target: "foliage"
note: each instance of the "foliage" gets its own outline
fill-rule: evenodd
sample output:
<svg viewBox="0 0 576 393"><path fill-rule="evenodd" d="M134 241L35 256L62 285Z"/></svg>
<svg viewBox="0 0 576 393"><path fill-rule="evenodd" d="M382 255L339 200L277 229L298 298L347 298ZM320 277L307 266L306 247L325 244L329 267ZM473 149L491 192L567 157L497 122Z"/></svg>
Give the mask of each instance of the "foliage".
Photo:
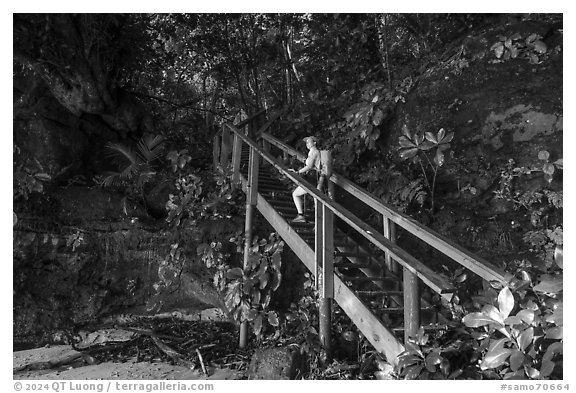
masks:
<svg viewBox="0 0 576 393"><path fill-rule="evenodd" d="M455 321L460 320L464 326L454 321L448 331L442 331L433 339L421 329L416 337L412 338L406 346L406 351L400 355L396 371L398 375L407 379L555 379L562 378L563 300L562 249L558 248L555 254L556 265L546 267L534 266L526 261L518 261L514 267L514 277L506 287L494 281L473 298L478 311L468 312L463 308L453 309ZM461 284L467 279L466 274L459 274L457 278Z"/></svg>
<svg viewBox="0 0 576 393"><path fill-rule="evenodd" d="M166 207L168 214L167 221L177 228L186 220L193 224L196 220L205 219L215 220L240 215L243 204L244 195L240 188L231 184L230 180L231 168L218 167L209 182L202 178L199 172L186 174L181 173L175 181L175 185L178 192L170 195Z"/></svg>
<svg viewBox="0 0 576 393"><path fill-rule="evenodd" d="M224 295L225 305L231 316L238 322L251 322L255 336L261 339L264 334L266 325L277 327L279 323L278 314L268 309L272 295L279 287L281 280L281 255L284 243L276 234L272 233L268 239L259 239L256 235L249 249L248 262L244 269L239 267L230 268L230 254L223 252L223 246L221 242L204 243L198 246L197 252L207 267L215 270L214 279L214 285ZM229 241L236 245L236 253L241 254L244 244L244 236L238 234Z"/></svg>
<svg viewBox="0 0 576 393"><path fill-rule="evenodd" d="M530 35L523 40L522 37L518 32L508 37L506 36L499 36L499 40L491 46L490 50L493 51L497 59L494 62L506 61L512 59L521 58L525 58L529 60L531 64L538 64L543 61L548 50L547 46L542 40L542 36L535 34Z"/></svg>
<svg viewBox="0 0 576 393"><path fill-rule="evenodd" d="M71 246L73 252L79 247L85 243L85 234L84 232L80 230L76 230L75 232L70 234L66 236L66 246L69 247Z"/></svg>
<svg viewBox="0 0 576 393"><path fill-rule="evenodd" d="M515 210L523 209L527 210L532 230L525 233L524 240L535 250L547 243L546 239L557 229L549 230L550 223L548 219L550 213L563 208L563 191L554 191L547 188L546 184L550 184L563 168L563 160L559 159L553 162L549 162L549 153L543 150L538 153L538 161L535 165L518 167L513 159L510 159L500 173L499 188L494 193L496 198L512 202ZM524 191L517 191L517 183L527 179L534 181L540 178L547 183L542 183L537 187L533 187ZM560 243L552 241L549 247L547 247L548 261L550 261L550 249ZM562 230L560 226L560 235Z"/></svg>
<svg viewBox="0 0 576 393"><path fill-rule="evenodd" d="M279 332L284 336L289 337L294 344L298 345L301 353L306 355L308 362L308 368L311 374L317 372L326 359L326 354L322 347L317 328L319 320L318 309L318 293L315 287L314 277L306 271L303 285L304 293L297 303L291 303L289 309L282 319Z"/></svg>
<svg viewBox="0 0 576 393"><path fill-rule="evenodd" d="M31 193L42 193L44 189L44 183L51 180L52 176L45 172L42 166L37 160L21 159L20 157L20 150L17 145L13 145L13 153L14 157L13 166L13 200L28 200Z"/></svg>
<svg viewBox="0 0 576 393"><path fill-rule="evenodd" d="M176 172L178 169L182 169L191 161L192 157L188 153L188 149L184 149L179 151L175 150L171 150L166 157L171 164L172 172Z"/></svg>
<svg viewBox="0 0 576 393"><path fill-rule="evenodd" d="M403 96L397 96L382 83L373 82L364 86L361 91L361 101L355 103L344 113L345 125L349 130L347 133L347 143L354 145L357 155L366 149L371 150L376 150L376 142L380 136L381 125L386 121L392 111L393 105Z"/></svg>
<svg viewBox="0 0 576 393"><path fill-rule="evenodd" d="M277 327L279 322L277 313L268 309L272 295L279 287L281 280L281 256L284 243L274 232L266 239L255 236L248 250L249 254L245 268L234 267L232 261L237 259L243 252L245 238L240 232L229 239L228 246L218 239L198 245L196 252L205 266L213 271L213 282L216 289L223 294L227 310L237 322L250 322L257 337L262 338L267 326ZM244 195L238 185L232 185L230 168L218 167L209 182L197 173L186 173L187 156L185 151L177 152L173 151L168 154L173 170L177 172L176 187L179 193L171 195L166 207L168 211L167 221L175 228L185 227L190 223L198 224L205 220L211 221L230 218L243 214L241 209ZM179 244L172 246L171 255L176 261L180 256ZM236 245L235 249L231 249L230 245Z"/></svg>
<svg viewBox="0 0 576 393"><path fill-rule="evenodd" d="M278 327L279 321L277 313L268 309L272 295L279 287L282 279L281 270L281 254L285 243L273 232L267 239L260 239L255 235L249 249L248 260L243 269L238 267L228 270L225 277L228 281L225 288L225 305L236 321L243 322L247 321L251 323L256 336L261 338L264 332L263 327L265 322L274 327ZM237 243L239 253L243 248L244 241L242 237L230 240Z"/></svg>
<svg viewBox="0 0 576 393"><path fill-rule="evenodd" d="M427 188L430 194L430 211L434 212L434 195L437 175L439 168L445 163L445 156L444 152L450 148L450 143L454 136L453 132L446 134L445 130L442 128L435 134L431 132L427 132L423 135L417 131L411 134L406 125L403 125L403 134L399 139L399 155L404 160L411 160L412 163L419 164ZM433 174L431 179L424 166L425 163L431 169ZM412 195L422 198L422 194L417 192ZM431 161L429 154L434 155Z"/></svg>

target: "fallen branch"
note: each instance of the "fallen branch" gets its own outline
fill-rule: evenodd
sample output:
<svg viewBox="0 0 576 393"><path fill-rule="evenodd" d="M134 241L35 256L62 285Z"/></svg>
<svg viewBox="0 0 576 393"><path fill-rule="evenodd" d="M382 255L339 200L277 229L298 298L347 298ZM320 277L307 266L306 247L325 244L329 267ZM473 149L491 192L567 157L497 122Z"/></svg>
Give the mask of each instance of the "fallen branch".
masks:
<svg viewBox="0 0 576 393"><path fill-rule="evenodd" d="M120 329L130 331L141 334L142 335L146 335L152 337L156 337L166 339L173 341L180 342L184 340L184 338L162 334L155 333L153 330L149 329L140 328L128 327L123 327Z"/></svg>
<svg viewBox="0 0 576 393"><path fill-rule="evenodd" d="M196 349L196 352L198 356L201 366L202 369L205 375L208 376L208 373L203 361L203 359L201 353L199 349Z"/></svg>
<svg viewBox="0 0 576 393"><path fill-rule="evenodd" d="M183 366L191 370L195 370L195 365L191 362L184 358L177 352L165 344L156 336L152 335L152 339L159 349L171 358L173 359L176 364Z"/></svg>

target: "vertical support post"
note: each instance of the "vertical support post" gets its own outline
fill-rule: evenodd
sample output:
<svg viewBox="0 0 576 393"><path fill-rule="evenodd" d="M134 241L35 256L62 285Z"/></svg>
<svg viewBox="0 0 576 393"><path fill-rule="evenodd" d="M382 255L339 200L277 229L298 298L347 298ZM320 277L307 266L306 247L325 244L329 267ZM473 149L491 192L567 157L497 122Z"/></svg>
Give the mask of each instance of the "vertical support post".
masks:
<svg viewBox="0 0 576 393"><path fill-rule="evenodd" d="M262 146L263 150L267 153L270 153L270 147L271 149L270 142L264 139L262 139ZM264 164L264 159L262 156L262 161Z"/></svg>
<svg viewBox="0 0 576 393"><path fill-rule="evenodd" d="M404 337L405 343L408 342L408 337L416 335L420 327L420 302L418 278L417 275L406 268L403 268L403 282L404 286L403 290L404 296Z"/></svg>
<svg viewBox="0 0 576 393"><path fill-rule="evenodd" d="M321 291L323 278L322 277L323 245L323 227L322 223L323 219L323 212L320 206L320 202L315 199L315 269L314 273L315 277L315 285L317 290Z"/></svg>
<svg viewBox="0 0 576 393"><path fill-rule="evenodd" d="M228 163L228 158L230 151L230 132L227 127L223 126L222 129L222 137L220 157L220 163L223 168L227 168L226 167Z"/></svg>
<svg viewBox="0 0 576 393"><path fill-rule="evenodd" d="M240 173L241 155L242 141L238 134L234 133L233 151L232 158L233 173L232 178L232 185L235 186L240 180Z"/></svg>
<svg viewBox="0 0 576 393"><path fill-rule="evenodd" d="M252 242L254 213L257 201L258 186L259 156L253 148L250 148L248 178L246 208L245 235L245 242L243 263L243 267L246 268L249 262L250 248ZM240 348L245 348L247 343L248 331L248 322L242 322L240 328L240 340L239 344Z"/></svg>
<svg viewBox="0 0 576 393"><path fill-rule="evenodd" d="M220 136L218 132L213 138L213 169L216 170L218 165L220 161Z"/></svg>
<svg viewBox="0 0 576 393"><path fill-rule="evenodd" d="M396 224L383 214L383 235L393 243L396 243ZM391 255L387 251L385 254L385 263L387 270L399 276L400 272L400 265L392 259Z"/></svg>
<svg viewBox="0 0 576 393"><path fill-rule="evenodd" d="M333 263L334 255L333 224L333 212L324 204L320 201L316 199L315 204L316 229L315 246L317 281L320 290L319 309L319 334L321 343L325 350L329 359L332 353L331 342L331 322L332 300L334 296L334 281L333 283L334 271Z"/></svg>
<svg viewBox="0 0 576 393"><path fill-rule="evenodd" d="M330 179L326 179L327 183L328 196L330 200L335 201L335 192L334 181L333 183Z"/></svg>

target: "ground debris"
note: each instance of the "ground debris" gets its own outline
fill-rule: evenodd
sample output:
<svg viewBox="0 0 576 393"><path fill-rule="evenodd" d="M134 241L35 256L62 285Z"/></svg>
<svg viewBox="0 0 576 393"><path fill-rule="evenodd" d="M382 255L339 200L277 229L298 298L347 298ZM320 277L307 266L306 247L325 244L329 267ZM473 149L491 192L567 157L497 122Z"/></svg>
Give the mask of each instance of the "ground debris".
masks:
<svg viewBox="0 0 576 393"><path fill-rule="evenodd" d="M90 355L98 362L105 362L109 361L122 363L132 360L139 362L162 362L174 365L182 365L190 369L200 369L206 374L207 366L218 367L225 367L237 370L245 370L250 360L248 355L238 348L238 328L231 322L195 321L161 318L134 317L121 321L117 321L111 326L102 326L95 328L93 332L84 333L81 341L74 346L76 350ZM93 345L87 345L87 336L92 339Z"/></svg>

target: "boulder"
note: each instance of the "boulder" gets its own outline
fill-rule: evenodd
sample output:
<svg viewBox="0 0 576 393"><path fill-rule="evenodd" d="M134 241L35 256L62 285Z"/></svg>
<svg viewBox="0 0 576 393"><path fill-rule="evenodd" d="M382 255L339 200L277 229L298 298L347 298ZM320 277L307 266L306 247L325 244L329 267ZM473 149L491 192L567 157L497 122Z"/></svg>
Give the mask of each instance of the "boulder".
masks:
<svg viewBox="0 0 576 393"><path fill-rule="evenodd" d="M297 379L303 374L305 367L305 359L297 347L289 348L267 348L257 350L252 357L248 372L248 379L253 380L286 380Z"/></svg>

